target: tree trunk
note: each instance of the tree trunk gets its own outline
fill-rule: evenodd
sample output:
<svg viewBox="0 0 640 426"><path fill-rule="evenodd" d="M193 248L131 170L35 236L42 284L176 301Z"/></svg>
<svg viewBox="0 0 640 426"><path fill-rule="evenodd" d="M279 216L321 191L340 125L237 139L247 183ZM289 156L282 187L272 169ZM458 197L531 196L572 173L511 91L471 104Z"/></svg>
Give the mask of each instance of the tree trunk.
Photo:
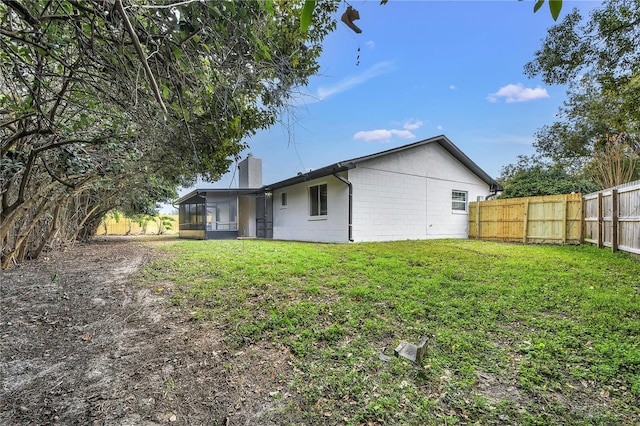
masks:
<svg viewBox="0 0 640 426"><path fill-rule="evenodd" d="M42 198L48 198L54 190L59 184L55 182L51 182L40 189L28 199L23 202L20 208L12 210L7 217L3 214L0 226L0 240L4 240L8 235L10 231L21 218L25 218L37 203L38 204Z"/></svg>
<svg viewBox="0 0 640 426"><path fill-rule="evenodd" d="M34 216L30 220L30 224L25 230L21 232L15 243L14 248L7 256L2 263L2 269L7 269L11 262L15 256L18 260L22 260L24 256L26 248L26 243L28 242L28 238L40 219L46 214L52 205L61 201L59 197L54 197L42 203Z"/></svg>
<svg viewBox="0 0 640 426"><path fill-rule="evenodd" d="M33 257L38 258L41 254L46 244L50 241L52 236L57 232L60 212L63 203L58 203L55 208L54 212L52 225L47 233L44 237L40 244L35 251Z"/></svg>

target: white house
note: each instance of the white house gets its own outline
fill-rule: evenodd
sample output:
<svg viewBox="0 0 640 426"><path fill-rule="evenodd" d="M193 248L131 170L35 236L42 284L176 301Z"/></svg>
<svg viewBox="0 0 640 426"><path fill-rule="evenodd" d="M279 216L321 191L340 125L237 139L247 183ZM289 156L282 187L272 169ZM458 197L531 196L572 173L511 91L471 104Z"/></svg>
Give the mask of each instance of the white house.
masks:
<svg viewBox="0 0 640 426"><path fill-rule="evenodd" d="M341 243L351 242L446 238L468 238L468 200L484 199L502 190L501 186L462 152L445 135L428 139L378 153L336 163L268 185L249 187L231 190L205 189L195 191L176 201L180 206L180 236L189 238L250 237ZM251 165L259 160L251 157L240 164L241 187L252 179L243 177L243 167L251 173ZM224 210L224 214L219 212L220 205ZM227 218L235 220L222 223ZM231 206L235 198L235 210Z"/></svg>

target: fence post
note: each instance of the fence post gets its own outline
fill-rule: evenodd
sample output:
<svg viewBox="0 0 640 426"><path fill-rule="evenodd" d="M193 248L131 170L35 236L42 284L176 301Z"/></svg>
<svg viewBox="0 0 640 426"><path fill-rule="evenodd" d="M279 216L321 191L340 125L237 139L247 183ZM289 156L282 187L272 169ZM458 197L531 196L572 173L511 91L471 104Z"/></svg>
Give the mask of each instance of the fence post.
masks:
<svg viewBox="0 0 640 426"><path fill-rule="evenodd" d="M482 202L478 201L476 203L476 239L480 239L480 209L481 203Z"/></svg>
<svg viewBox="0 0 640 426"><path fill-rule="evenodd" d="M603 248L603 229L604 225L603 220L603 199L602 192L599 192L597 196L597 221L598 225L597 246L599 248Z"/></svg>
<svg viewBox="0 0 640 426"><path fill-rule="evenodd" d="M583 245L585 241L586 215L586 201L584 195L581 194L580 201L580 232L579 239L580 245Z"/></svg>
<svg viewBox="0 0 640 426"><path fill-rule="evenodd" d="M568 199L566 193L563 197L562 204L563 209L562 210L562 222L561 226L562 234L562 245L566 245L567 239L567 215Z"/></svg>
<svg viewBox="0 0 640 426"><path fill-rule="evenodd" d="M528 218L529 202L529 198L524 199L523 214L523 237L522 235L523 240L523 244L527 244L527 238Z"/></svg>
<svg viewBox="0 0 640 426"><path fill-rule="evenodd" d="M612 237L611 235L612 243L612 252L618 251L618 189L611 189L612 203Z"/></svg>

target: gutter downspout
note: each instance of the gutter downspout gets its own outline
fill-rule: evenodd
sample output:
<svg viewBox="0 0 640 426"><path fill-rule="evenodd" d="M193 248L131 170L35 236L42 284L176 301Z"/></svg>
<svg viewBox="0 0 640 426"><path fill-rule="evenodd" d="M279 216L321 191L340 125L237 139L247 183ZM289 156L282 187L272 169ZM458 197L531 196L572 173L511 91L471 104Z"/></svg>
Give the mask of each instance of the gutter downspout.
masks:
<svg viewBox="0 0 640 426"><path fill-rule="evenodd" d="M332 173L336 178L344 183L348 186L349 199L348 204L348 241L353 243L352 231L352 227L353 205L353 186L351 182L341 176L336 172Z"/></svg>

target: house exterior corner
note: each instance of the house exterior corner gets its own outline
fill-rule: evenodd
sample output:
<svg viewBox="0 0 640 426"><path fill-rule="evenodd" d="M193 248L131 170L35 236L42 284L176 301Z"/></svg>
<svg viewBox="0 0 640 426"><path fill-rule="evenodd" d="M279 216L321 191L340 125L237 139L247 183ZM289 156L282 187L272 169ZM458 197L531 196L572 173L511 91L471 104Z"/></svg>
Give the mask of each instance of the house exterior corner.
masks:
<svg viewBox="0 0 640 426"><path fill-rule="evenodd" d="M353 185L353 239L357 242L402 240L409 239L468 238L468 201L486 197L490 192L487 184L457 160L437 143L430 143L358 163L357 167L349 171L349 179Z"/></svg>

